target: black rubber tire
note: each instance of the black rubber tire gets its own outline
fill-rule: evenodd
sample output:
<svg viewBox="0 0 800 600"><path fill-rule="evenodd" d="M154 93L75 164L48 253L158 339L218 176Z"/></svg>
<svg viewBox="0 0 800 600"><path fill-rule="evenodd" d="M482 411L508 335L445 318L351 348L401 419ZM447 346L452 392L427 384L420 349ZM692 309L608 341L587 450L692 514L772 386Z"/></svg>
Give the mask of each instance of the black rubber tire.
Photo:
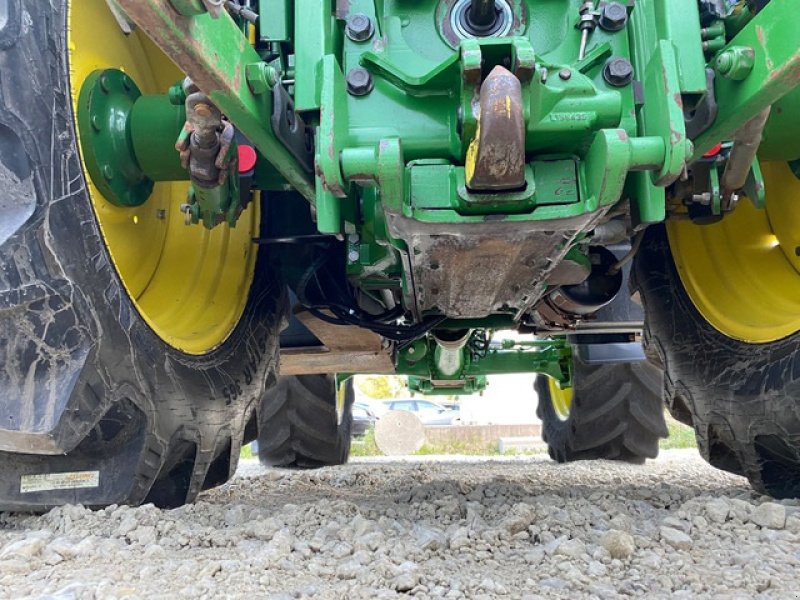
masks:
<svg viewBox="0 0 800 600"><path fill-rule="evenodd" d="M547 376L541 375L536 378L535 386L538 396L537 415L542 422L542 438L547 443L550 457L559 462L602 459L639 463L657 456L660 439L668 436L661 397L662 379L660 370L647 362L589 365L575 356L573 367L573 401L568 418L562 421L553 407Z"/></svg>
<svg viewBox="0 0 800 600"><path fill-rule="evenodd" d="M313 468L341 465L347 462L351 444L352 404L355 397L351 378L346 384L343 410L340 420L337 410L337 395L335 377L331 375L302 375L280 377L277 384L264 395L259 412L258 450L261 463L268 466L287 468Z"/></svg>
<svg viewBox="0 0 800 600"><path fill-rule="evenodd" d="M750 344L729 338L712 327L695 308L681 282L673 261L664 226L653 226L648 230L634 264L635 281L646 311L645 341L648 352L665 370L665 400L672 414L678 419L693 426L701 455L715 467L747 477L757 491L779 498L800 497L800 341L800 333L768 344Z"/></svg>
<svg viewBox="0 0 800 600"><path fill-rule="evenodd" d="M0 24L0 179L3 183L0 222L0 510L42 510L69 502L93 506L150 502L169 507L191 501L203 489L223 483L235 469L245 428L268 382L275 381L277 334L283 321L285 292L275 283L265 255L259 255L256 278L243 318L227 341L206 356L188 356L164 344L143 321L126 295L101 237L87 190L77 145L69 90L66 0L4 0L8 18ZM21 493L22 476L84 471L98 472L98 486Z"/></svg>

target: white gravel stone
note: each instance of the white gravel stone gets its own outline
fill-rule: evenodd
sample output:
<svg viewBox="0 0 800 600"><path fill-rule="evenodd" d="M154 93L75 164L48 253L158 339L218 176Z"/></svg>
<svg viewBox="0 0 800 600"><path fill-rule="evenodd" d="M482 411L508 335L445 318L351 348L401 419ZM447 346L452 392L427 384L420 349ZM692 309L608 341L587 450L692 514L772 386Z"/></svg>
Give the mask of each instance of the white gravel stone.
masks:
<svg viewBox="0 0 800 600"><path fill-rule="evenodd" d="M752 522L764 528L779 529L784 529L786 522L786 506L775 502L764 502L753 510L751 517Z"/></svg>
<svg viewBox="0 0 800 600"><path fill-rule="evenodd" d="M659 530L661 539L674 548L681 550L685 550L691 548L693 544L693 541L691 537L682 531L670 527L662 526Z"/></svg>
<svg viewBox="0 0 800 600"><path fill-rule="evenodd" d="M707 518L713 523L720 524L726 522L731 510L731 505L725 498L715 498L706 503L705 507L704 507Z"/></svg>
<svg viewBox="0 0 800 600"><path fill-rule="evenodd" d="M795 503L763 502L742 479L708 467L691 451L670 451L642 468L602 461L558 465L542 457L508 458L359 460L340 468L298 472L265 469L246 461L240 470L248 475L202 495L197 504L166 512L153 507L116 507L94 512L79 506L58 508L43 516L0 514L0 598L174 598L178 597L395 599L405 594L419 598L554 598L611 600L624 597L671 598L795 598L799 565L800 511Z"/></svg>
<svg viewBox="0 0 800 600"><path fill-rule="evenodd" d="M40 554L47 544L47 537L42 535L33 535L11 543L3 547L2 551L0 551L0 560L11 558L31 559Z"/></svg>
<svg viewBox="0 0 800 600"><path fill-rule="evenodd" d="M564 556L572 558L578 558L583 555L586 551L585 545L582 541L574 539L566 540L559 544L555 552L556 555Z"/></svg>
<svg viewBox="0 0 800 600"><path fill-rule="evenodd" d="M602 546L612 558L619 559L625 559L630 557L635 551L635 542L633 537L629 534L623 531L615 530L608 530L602 537L600 541Z"/></svg>

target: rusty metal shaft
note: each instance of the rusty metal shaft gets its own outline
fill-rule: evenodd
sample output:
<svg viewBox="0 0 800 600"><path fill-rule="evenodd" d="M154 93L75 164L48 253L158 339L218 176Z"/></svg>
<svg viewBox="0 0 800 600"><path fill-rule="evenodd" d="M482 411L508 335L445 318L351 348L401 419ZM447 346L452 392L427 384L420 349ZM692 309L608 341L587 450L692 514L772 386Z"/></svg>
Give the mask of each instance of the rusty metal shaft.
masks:
<svg viewBox="0 0 800 600"><path fill-rule="evenodd" d="M502 66L496 66L482 84L480 92L480 108L478 134L469 146L465 168L467 187L471 190L481 192L494 192L519 189L525 185L525 124L520 81L516 76Z"/></svg>

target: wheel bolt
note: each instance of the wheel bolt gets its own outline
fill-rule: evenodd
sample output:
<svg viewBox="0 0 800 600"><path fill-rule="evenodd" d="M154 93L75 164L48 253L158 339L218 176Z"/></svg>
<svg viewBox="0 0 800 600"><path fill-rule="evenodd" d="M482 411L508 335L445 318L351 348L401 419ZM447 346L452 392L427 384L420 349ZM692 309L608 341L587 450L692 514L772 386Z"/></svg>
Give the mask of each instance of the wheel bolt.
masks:
<svg viewBox="0 0 800 600"><path fill-rule="evenodd" d="M632 64L626 58L611 58L606 64L603 73L604 78L608 84L617 87L623 87L627 85L632 81L634 73Z"/></svg>
<svg viewBox="0 0 800 600"><path fill-rule="evenodd" d="M357 13L348 20L345 32L348 38L355 42L363 42L368 40L373 36L374 28L371 19L366 15L362 13Z"/></svg>
<svg viewBox="0 0 800 600"><path fill-rule="evenodd" d="M371 75L366 69L358 67L353 69L348 72L346 80L347 84L347 89L350 94L354 96L363 96L369 93L373 88L373 80Z"/></svg>

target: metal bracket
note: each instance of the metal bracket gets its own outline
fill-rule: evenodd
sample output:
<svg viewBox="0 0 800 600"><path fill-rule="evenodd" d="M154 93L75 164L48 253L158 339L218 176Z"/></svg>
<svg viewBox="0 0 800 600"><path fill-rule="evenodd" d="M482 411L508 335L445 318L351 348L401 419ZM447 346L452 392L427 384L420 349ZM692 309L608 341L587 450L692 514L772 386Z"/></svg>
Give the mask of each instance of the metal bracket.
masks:
<svg viewBox="0 0 800 600"><path fill-rule="evenodd" d="M685 115L685 119L686 133L689 139L693 140L711 126L716 118L718 111L718 106L716 101L715 86L716 72L712 69L706 69L707 87L707 92L699 101L696 106L692 109L691 116Z"/></svg>
<svg viewBox="0 0 800 600"><path fill-rule="evenodd" d="M309 174L313 171L314 156L314 144L312 131L308 128L304 120L294 109L294 104L287 90L281 85L276 85L273 89L273 113L271 119L272 127L276 137L286 146L289 151L302 165Z"/></svg>

